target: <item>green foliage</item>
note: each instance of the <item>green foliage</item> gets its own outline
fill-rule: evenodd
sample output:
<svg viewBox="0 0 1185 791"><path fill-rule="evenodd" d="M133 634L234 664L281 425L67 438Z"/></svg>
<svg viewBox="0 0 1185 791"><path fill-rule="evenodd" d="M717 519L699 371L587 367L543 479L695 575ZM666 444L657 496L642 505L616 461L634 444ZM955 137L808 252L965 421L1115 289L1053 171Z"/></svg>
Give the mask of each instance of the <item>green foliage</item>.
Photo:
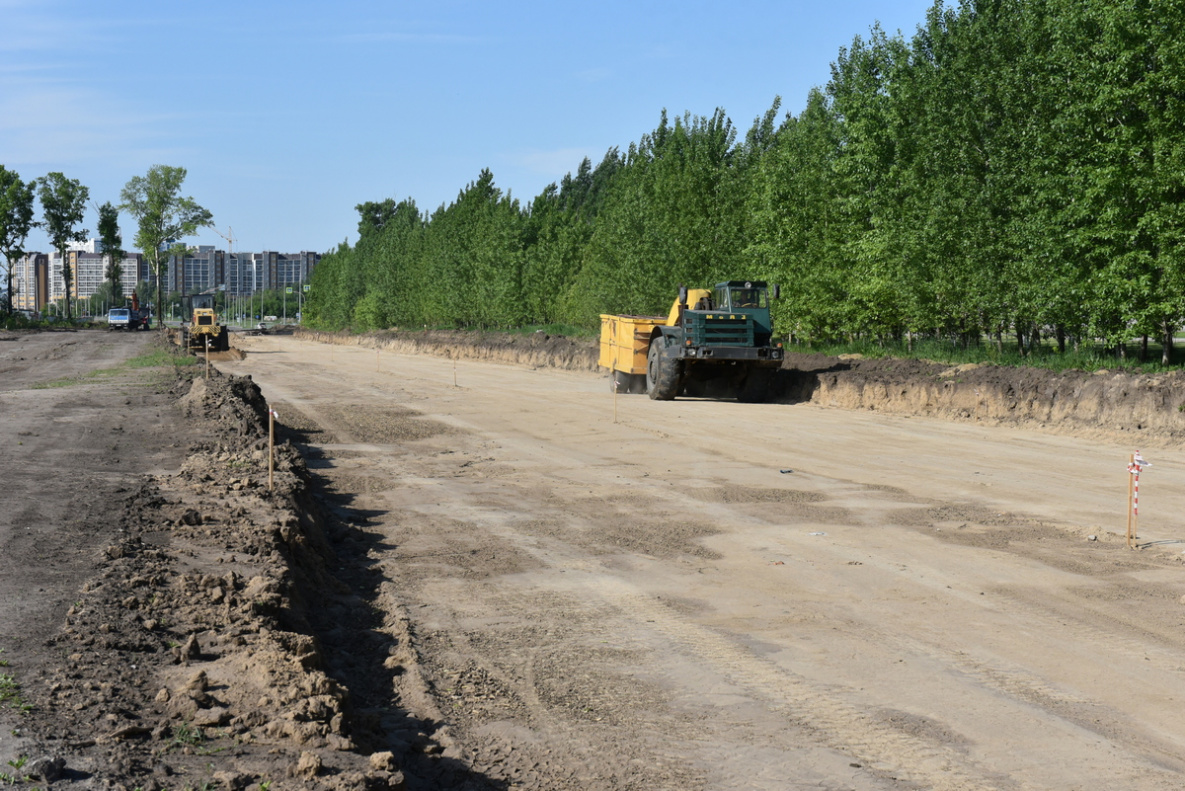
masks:
<svg viewBox="0 0 1185 791"><path fill-rule="evenodd" d="M118 209L109 202L105 202L98 209L99 218L98 225L99 240L102 244L103 250L109 257L107 269L105 273L106 281L110 288L111 303L114 304L122 295L121 279L122 275L122 261L126 252L122 248L122 237L118 223Z"/></svg>
<svg viewBox="0 0 1185 791"><path fill-rule="evenodd" d="M75 179L68 179L60 172L52 172L37 180L38 197L42 205L44 221L43 225L53 245L62 259L61 275L64 282L66 318L71 319L72 270L65 260L66 249L71 242L80 242L86 239L88 230L77 227L83 218L90 190Z"/></svg>
<svg viewBox="0 0 1185 791"><path fill-rule="evenodd" d="M23 246L30 230L36 224L33 222L35 181L23 182L17 173L0 165L0 256L2 256L6 274L5 307L10 310L14 299L12 276L12 267L17 259L24 255Z"/></svg>
<svg viewBox="0 0 1185 791"><path fill-rule="evenodd" d="M801 114L778 119L779 100L741 136L721 109L709 117L660 115L658 126L622 152L613 148L595 169L589 160L524 206L498 190L488 169L436 212L420 213L410 200L359 204L359 241L326 255L314 275L307 322L323 329L438 326L485 327L562 323L593 329L601 312L665 313L680 283L700 287L729 278L759 278L783 284L785 299L774 313L778 332L793 339L825 344L837 340L911 349L915 344L973 348L986 343L1000 356L1010 346L1021 359L1093 349L1125 359L1138 346L1161 349L1161 365L1173 362L1173 332L1185 318L1185 41L1185 8L1180 0L965 0L949 5L938 0L910 39L875 28L838 52L828 84L812 91Z"/></svg>
<svg viewBox="0 0 1185 791"><path fill-rule="evenodd" d="M134 242L144 255L157 279L157 314L164 315L163 281L169 253L169 246L180 244L183 239L196 233L198 229L212 224L212 214L190 198L179 194L187 172L185 168L160 165L153 165L145 176L132 177L121 192L121 209L132 215L137 221L137 231ZM147 293L140 293L141 301L148 302Z"/></svg>
<svg viewBox="0 0 1185 791"><path fill-rule="evenodd" d="M24 701L22 697L19 684L11 673L0 673L0 708L8 708L23 713L30 711L33 707Z"/></svg>

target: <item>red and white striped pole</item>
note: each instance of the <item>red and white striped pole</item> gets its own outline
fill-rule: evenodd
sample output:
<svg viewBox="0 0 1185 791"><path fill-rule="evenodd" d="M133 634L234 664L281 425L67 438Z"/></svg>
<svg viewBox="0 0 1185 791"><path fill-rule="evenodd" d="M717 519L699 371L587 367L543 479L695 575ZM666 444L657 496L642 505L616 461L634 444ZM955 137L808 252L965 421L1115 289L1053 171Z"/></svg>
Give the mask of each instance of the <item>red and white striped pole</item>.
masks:
<svg viewBox="0 0 1185 791"><path fill-rule="evenodd" d="M1141 470L1151 464L1145 460L1137 449L1130 457L1127 467L1129 474L1129 505L1127 523L1127 548L1134 548L1134 540L1139 537L1136 534L1138 519L1138 491L1139 477Z"/></svg>

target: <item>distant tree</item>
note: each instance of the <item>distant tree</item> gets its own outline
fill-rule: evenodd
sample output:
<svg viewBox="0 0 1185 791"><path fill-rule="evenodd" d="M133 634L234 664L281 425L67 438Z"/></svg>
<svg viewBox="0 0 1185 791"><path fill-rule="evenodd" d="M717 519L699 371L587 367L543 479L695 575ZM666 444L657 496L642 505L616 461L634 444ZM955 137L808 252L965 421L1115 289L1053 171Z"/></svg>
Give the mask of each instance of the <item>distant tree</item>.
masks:
<svg viewBox="0 0 1185 791"><path fill-rule="evenodd" d="M98 225L98 233L104 252L109 255L109 260L105 275L110 288L111 303L115 304L122 295L121 281L122 273L122 261L126 252L121 248L122 238L118 223L118 209L109 202L98 207L99 220Z"/></svg>
<svg viewBox="0 0 1185 791"><path fill-rule="evenodd" d="M11 312L13 304L13 293L12 270L16 259L24 255L23 245L31 228L37 224L33 221L34 181L22 182L18 174L0 165L0 253L4 257L7 284L6 293L6 309Z"/></svg>
<svg viewBox="0 0 1185 791"><path fill-rule="evenodd" d="M163 280L169 252L167 248L185 237L195 234L199 228L209 226L212 221L212 214L189 197L180 197L180 188L187 174L186 168L160 165L153 165L145 176L134 177L125 186L121 193L121 208L136 218L139 227L134 242L147 259L155 276L157 285L156 314L162 315L164 304ZM163 330L163 323L157 322Z"/></svg>
<svg viewBox="0 0 1185 791"><path fill-rule="evenodd" d="M389 198L379 202L366 202L359 204L355 207L360 216L358 227L360 239L381 233L388 222L394 217L398 207L394 199Z"/></svg>
<svg viewBox="0 0 1185 791"><path fill-rule="evenodd" d="M82 221L90 190L75 179L68 179L60 172L52 172L38 180L38 196L43 208L44 226L62 261L62 277L65 293L65 315L67 319L72 318L70 293L73 281L73 275L66 261L66 251L70 242L80 242L85 240L88 233L87 229L75 228Z"/></svg>

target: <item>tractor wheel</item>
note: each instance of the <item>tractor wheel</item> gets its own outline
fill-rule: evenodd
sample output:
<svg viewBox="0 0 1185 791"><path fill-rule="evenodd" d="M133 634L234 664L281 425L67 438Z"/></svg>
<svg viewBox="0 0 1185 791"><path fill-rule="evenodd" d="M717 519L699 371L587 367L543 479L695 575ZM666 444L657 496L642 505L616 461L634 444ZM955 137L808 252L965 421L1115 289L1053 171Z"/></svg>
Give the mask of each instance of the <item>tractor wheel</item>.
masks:
<svg viewBox="0 0 1185 791"><path fill-rule="evenodd" d="M678 393L680 376L680 361L675 358L670 349L665 338L660 336L652 340L648 353L647 364L647 390L651 400L673 400Z"/></svg>
<svg viewBox="0 0 1185 791"><path fill-rule="evenodd" d="M753 368L748 372L740 386L737 397L738 401L746 403L763 403L768 399L772 377L772 371L762 368Z"/></svg>
<svg viewBox="0 0 1185 791"><path fill-rule="evenodd" d="M229 350L229 332L227 326L222 326L217 338L216 351L224 352Z"/></svg>

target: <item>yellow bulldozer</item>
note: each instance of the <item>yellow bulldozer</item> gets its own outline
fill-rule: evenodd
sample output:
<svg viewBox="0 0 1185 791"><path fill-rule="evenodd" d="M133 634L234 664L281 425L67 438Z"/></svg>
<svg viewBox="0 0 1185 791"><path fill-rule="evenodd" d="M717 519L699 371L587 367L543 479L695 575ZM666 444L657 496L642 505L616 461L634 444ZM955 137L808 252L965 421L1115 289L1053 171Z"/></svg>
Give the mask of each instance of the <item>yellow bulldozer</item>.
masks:
<svg viewBox="0 0 1185 791"><path fill-rule="evenodd" d="M228 327L219 323L215 307L215 298L213 294L197 294L183 298L184 313L190 323L182 325L182 345L191 350L200 351L207 349L212 352L226 351L230 349Z"/></svg>

